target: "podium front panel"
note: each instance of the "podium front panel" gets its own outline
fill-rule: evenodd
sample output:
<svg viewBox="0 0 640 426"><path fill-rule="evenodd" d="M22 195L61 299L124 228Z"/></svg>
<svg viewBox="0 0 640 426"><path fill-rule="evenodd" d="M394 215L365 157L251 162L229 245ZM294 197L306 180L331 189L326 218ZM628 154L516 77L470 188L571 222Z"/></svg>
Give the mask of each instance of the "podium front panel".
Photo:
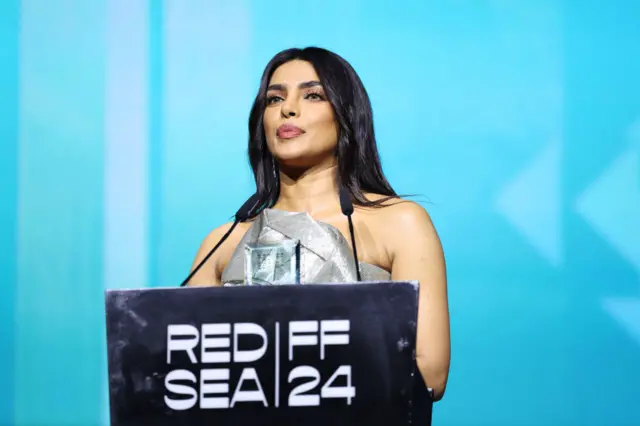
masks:
<svg viewBox="0 0 640 426"><path fill-rule="evenodd" d="M115 426L144 425L323 425L404 425L409 423L414 379L417 302L417 284L409 282L377 282L373 283L264 286L169 288L106 291L106 304L111 424Z"/></svg>

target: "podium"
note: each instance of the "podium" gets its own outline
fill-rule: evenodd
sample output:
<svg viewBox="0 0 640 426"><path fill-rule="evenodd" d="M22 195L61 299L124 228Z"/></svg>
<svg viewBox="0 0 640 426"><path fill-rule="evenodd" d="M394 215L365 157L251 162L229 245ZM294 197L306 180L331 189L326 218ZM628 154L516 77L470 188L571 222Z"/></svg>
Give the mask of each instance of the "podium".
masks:
<svg viewBox="0 0 640 426"><path fill-rule="evenodd" d="M174 425L385 425L429 424L431 408L427 393L415 361L415 351L418 285L414 282L371 282L352 284L319 284L263 286L165 288L130 290L108 290L105 297L106 313L111 426Z"/></svg>

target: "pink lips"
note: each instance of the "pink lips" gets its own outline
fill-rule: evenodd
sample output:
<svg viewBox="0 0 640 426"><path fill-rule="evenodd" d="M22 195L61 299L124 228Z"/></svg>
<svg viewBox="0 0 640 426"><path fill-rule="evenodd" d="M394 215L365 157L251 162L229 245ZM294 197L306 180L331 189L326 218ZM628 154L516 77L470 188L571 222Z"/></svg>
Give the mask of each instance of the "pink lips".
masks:
<svg viewBox="0 0 640 426"><path fill-rule="evenodd" d="M289 124L286 124L279 126L276 133L279 138L284 139L289 139L294 138L303 134L304 132L303 130L293 125Z"/></svg>

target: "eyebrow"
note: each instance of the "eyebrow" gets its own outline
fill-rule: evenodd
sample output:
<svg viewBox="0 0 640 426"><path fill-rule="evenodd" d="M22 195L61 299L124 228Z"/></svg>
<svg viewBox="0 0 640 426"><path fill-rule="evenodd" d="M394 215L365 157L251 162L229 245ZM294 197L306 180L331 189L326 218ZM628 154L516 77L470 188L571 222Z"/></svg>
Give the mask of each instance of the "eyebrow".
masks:
<svg viewBox="0 0 640 426"><path fill-rule="evenodd" d="M322 86L320 82L318 81L308 81L306 82L300 83L298 86L299 89L305 89L318 86ZM267 91L273 90L280 91L286 91L287 89L286 85L282 84L273 84L273 85L268 86Z"/></svg>

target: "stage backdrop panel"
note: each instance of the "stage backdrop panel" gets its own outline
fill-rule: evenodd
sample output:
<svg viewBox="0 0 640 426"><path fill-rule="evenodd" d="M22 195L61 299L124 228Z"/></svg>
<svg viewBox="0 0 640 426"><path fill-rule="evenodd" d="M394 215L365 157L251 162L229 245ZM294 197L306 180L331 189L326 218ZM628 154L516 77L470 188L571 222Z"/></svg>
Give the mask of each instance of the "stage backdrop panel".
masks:
<svg viewBox="0 0 640 426"><path fill-rule="evenodd" d="M211 229L228 220L254 189L246 155L248 113L263 67L274 53L290 46L320 45L347 57L360 74L373 100L377 136L386 174L399 192L411 194L430 212L441 236L447 257L452 321L452 369L446 398L435 406L434 419L438 425L639 425L637 400L640 372L640 118L640 2L621 0L607 3L543 1L401 2L328 0L317 4L288 0L276 4L254 0L111 0L48 2L33 0L4 0L0 6L0 236L0 330L4 347L0 354L0 423L22 425L108 424L103 290L107 288L176 286L185 278L201 240Z"/></svg>

